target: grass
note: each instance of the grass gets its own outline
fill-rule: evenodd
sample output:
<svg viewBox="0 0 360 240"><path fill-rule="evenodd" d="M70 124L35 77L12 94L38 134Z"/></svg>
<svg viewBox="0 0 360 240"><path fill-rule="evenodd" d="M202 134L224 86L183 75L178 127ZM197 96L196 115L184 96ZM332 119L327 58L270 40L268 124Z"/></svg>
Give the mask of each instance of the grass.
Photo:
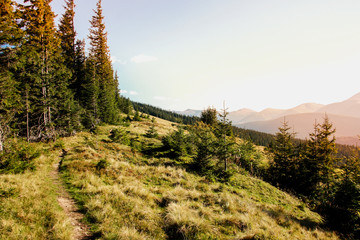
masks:
<svg viewBox="0 0 360 240"><path fill-rule="evenodd" d="M68 153L63 160L62 168L63 178L66 182L69 190L86 214L86 219L98 237L102 239L338 239L334 232L327 232L321 229L322 218L317 214L309 210L302 202L258 179L236 173L227 184L216 182L210 182L204 177L188 172L180 167L171 166L171 159L163 158L146 157L132 147L113 142L108 138L110 131L114 126L99 127L98 135L87 133L82 133L66 139L65 146ZM150 125L150 121L133 122L128 129L130 135L143 145L148 144L159 145L161 140L156 139L148 139L143 136ZM156 119L156 127L160 137L175 129L170 123Z"/></svg>
<svg viewBox="0 0 360 240"><path fill-rule="evenodd" d="M73 228L62 209L57 202L57 190L58 186L54 183L51 174L53 163L57 161L60 154L59 150L49 147L50 145L37 144L37 147L43 150L41 156L35 159L36 171L26 171L21 174L4 174L0 175L0 239L54 239L71 239L71 236Z"/></svg>
<svg viewBox="0 0 360 240"><path fill-rule="evenodd" d="M171 159L141 154L144 146L156 147L161 146L161 137L176 129L175 125L157 118L155 128L160 136L156 138L148 138L144 135L151 125L151 121L132 122L126 130L132 143L126 145L114 142L109 139L110 130L123 127L117 126L100 126L94 134L83 132L71 137L59 139L56 143L41 143L33 144L42 154L34 160L34 171L27 170L20 174L0 174L0 239L72 239L73 228L57 201L59 194L59 187L52 178L53 164L61 160L61 176L69 192L78 204L80 209L85 215L85 220L96 238L101 239L338 239L335 233L321 230L322 219L319 215L309 210L302 202L258 179L238 173L234 174L227 183L217 182L187 171ZM62 154L61 149L65 149L67 154Z"/></svg>

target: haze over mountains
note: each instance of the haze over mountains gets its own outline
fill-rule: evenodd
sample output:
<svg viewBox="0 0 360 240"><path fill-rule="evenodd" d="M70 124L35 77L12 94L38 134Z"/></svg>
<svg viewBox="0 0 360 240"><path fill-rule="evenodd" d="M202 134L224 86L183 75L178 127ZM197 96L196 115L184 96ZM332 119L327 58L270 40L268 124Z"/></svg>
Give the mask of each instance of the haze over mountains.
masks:
<svg viewBox="0 0 360 240"><path fill-rule="evenodd" d="M228 117L232 122L233 125L243 128L255 130L268 133L276 133L284 120L284 118L297 134L296 136L303 139L307 137L309 133L313 131L314 122L322 123L326 113L336 129L336 138L338 143L353 145L360 144L358 137L360 134L360 92L352 97L344 101L325 105L314 103L307 103L288 109L276 109L268 108L259 112L245 108L235 111L229 113ZM194 116L200 116L202 110L187 110L179 113Z"/></svg>

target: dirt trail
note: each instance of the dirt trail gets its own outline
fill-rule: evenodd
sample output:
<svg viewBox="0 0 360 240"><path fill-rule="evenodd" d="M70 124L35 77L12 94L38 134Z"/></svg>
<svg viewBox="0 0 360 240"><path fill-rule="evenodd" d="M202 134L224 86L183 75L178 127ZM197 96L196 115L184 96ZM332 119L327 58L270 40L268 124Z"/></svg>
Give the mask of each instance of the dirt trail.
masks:
<svg viewBox="0 0 360 240"><path fill-rule="evenodd" d="M58 187L58 198L57 198L59 205L63 208L71 223L74 226L73 239L78 240L92 239L92 235L89 229L91 228L80 221L85 217L79 210L76 205L75 201L74 201L66 190L59 177L59 162L53 164L53 170L51 173L51 177L53 178L54 182Z"/></svg>

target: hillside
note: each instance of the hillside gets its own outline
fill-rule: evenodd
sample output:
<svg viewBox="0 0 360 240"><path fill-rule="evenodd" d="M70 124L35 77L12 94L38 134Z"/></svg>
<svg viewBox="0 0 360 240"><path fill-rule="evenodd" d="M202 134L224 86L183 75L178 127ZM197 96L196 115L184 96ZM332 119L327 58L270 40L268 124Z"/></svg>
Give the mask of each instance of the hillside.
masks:
<svg viewBox="0 0 360 240"><path fill-rule="evenodd" d="M74 136L58 139L55 143L33 144L42 154L34 162L36 170L15 175L11 174L0 174L0 239L71 239L74 228L70 223L68 217L59 204L60 186L52 177L53 165L60 162L60 173L68 191L75 200L85 217L83 221L91 230L93 239L338 239L334 233L324 231L319 228L322 221L319 215L311 211L300 201L260 180L239 172L232 176L228 184L215 181L210 181L206 178L188 171L169 158L148 156L141 153L140 149L146 147L154 147L162 145L160 139L143 137L152 122L144 119L140 122L133 122L127 127L105 125L96 129L94 134L82 132ZM114 142L108 138L112 129L124 129L131 140L127 145ZM161 137L176 129L174 124L157 118L155 128Z"/></svg>
<svg viewBox="0 0 360 240"><path fill-rule="evenodd" d="M305 114L286 115L285 119L297 134L296 136L303 139L307 138L309 133L313 132L313 127L316 120L319 124L323 121L325 114L323 113L303 113ZM333 124L336 129L335 136L341 138L350 136L356 138L360 133L360 118L342 116L338 115L331 114L327 114L330 120ZM248 129L252 129L263 132L273 134L277 132L283 121L284 121L284 117L283 117L272 120L254 122L237 125L239 127Z"/></svg>

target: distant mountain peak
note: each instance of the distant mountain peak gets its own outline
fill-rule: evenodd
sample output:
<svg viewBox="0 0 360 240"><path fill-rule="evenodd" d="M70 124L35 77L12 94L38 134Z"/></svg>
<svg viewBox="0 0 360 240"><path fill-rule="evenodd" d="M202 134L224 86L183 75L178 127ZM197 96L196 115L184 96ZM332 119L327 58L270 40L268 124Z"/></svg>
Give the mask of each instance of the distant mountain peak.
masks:
<svg viewBox="0 0 360 240"><path fill-rule="evenodd" d="M247 108L242 108L240 109L233 112L256 112L254 110Z"/></svg>
<svg viewBox="0 0 360 240"><path fill-rule="evenodd" d="M360 101L360 92L356 94L347 100L347 101L351 100L349 101Z"/></svg>

